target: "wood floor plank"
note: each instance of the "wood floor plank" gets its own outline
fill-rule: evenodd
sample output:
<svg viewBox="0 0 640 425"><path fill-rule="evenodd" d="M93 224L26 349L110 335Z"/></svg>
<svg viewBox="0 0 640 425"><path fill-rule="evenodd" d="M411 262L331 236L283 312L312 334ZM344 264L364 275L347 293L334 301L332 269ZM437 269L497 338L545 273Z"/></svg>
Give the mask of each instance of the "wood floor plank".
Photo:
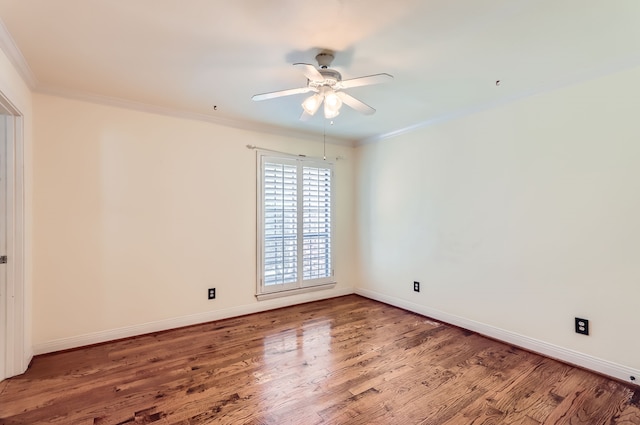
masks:
<svg viewBox="0 0 640 425"><path fill-rule="evenodd" d="M26 374L0 382L0 425L37 424L233 424L390 424L469 425L515 424L530 425L553 424L595 424L640 425L640 390L606 378L410 312L352 295L62 352L36 357Z"/></svg>

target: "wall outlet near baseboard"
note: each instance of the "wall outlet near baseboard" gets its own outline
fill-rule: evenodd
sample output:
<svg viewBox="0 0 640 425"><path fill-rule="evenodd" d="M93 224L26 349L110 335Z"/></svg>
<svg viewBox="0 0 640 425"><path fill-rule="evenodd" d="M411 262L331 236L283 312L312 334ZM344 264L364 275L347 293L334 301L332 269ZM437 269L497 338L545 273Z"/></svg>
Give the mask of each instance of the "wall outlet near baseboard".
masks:
<svg viewBox="0 0 640 425"><path fill-rule="evenodd" d="M217 298L216 297L216 289L214 288L209 288L208 291L208 298L209 300Z"/></svg>
<svg viewBox="0 0 640 425"><path fill-rule="evenodd" d="M576 317L575 320L575 332L581 334L585 335L589 335L589 321L586 319L584 319Z"/></svg>
<svg viewBox="0 0 640 425"><path fill-rule="evenodd" d="M420 292L420 282L416 281L414 281L413 284L413 290L416 292Z"/></svg>

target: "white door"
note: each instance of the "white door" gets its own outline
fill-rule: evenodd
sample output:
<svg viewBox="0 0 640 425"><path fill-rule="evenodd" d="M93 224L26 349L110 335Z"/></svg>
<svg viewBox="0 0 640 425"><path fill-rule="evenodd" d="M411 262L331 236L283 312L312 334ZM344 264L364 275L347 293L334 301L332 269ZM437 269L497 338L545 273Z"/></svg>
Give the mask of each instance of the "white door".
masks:
<svg viewBox="0 0 640 425"><path fill-rule="evenodd" d="M7 353L7 309L8 305L7 300L7 287L6 283L7 271L6 263L1 260L5 258L7 252L6 235L7 210L6 195L7 182L6 175L6 160L8 128L8 115L0 115L0 381L7 377L6 369Z"/></svg>
<svg viewBox="0 0 640 425"><path fill-rule="evenodd" d="M24 201L24 192L23 117L10 101L0 91L0 380L23 373L27 369L31 356L31 348L27 346L27 331L25 327L25 319L27 312L24 278Z"/></svg>

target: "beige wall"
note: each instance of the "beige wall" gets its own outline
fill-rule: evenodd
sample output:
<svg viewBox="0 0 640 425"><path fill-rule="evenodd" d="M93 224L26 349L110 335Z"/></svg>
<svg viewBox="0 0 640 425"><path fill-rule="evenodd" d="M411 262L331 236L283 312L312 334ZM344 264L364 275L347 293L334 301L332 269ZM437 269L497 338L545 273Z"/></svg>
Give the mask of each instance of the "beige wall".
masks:
<svg viewBox="0 0 640 425"><path fill-rule="evenodd" d="M464 319L465 323L475 323L625 366L640 370L640 341L637 337L640 290L640 109L640 68L432 126L391 140L359 148L359 236L363 276L360 289ZM591 319L591 336L574 334L574 315ZM422 292L413 293L412 281L422 282Z"/></svg>
<svg viewBox="0 0 640 425"><path fill-rule="evenodd" d="M358 149L329 145L330 156L346 157L337 163L338 195L336 271L339 284L334 294L352 290L353 286L560 347L639 370L636 309L640 293L639 243L640 237L640 151L637 112L640 108L640 70L632 70L462 118ZM27 231L27 321L32 319L35 347L70 338L214 311L236 312L259 305L255 299L255 153L244 148L247 143L297 153L320 155L321 144L40 94L32 96L4 55L0 55L0 88L25 115L25 163ZM591 318L592 335L586 338L572 333L575 315ZM206 288L216 286L218 300L206 301ZM412 280L422 281L422 293L412 293ZM294 296L286 304L312 299ZM30 301L33 257L33 306Z"/></svg>
<svg viewBox="0 0 640 425"><path fill-rule="evenodd" d="M37 347L53 341L213 311L238 312L238 308L255 305L256 263L256 152L245 148L247 144L312 156L321 156L321 143L234 129L213 124L37 94L34 98L35 112L35 262L34 341ZM328 157L344 156L336 165L337 216L336 273L338 284L335 291L319 291L314 297L328 296L351 291L355 283L354 188L353 148L327 145ZM217 287L217 300L209 301L206 297L208 287ZM311 299L306 295L281 301L289 304Z"/></svg>

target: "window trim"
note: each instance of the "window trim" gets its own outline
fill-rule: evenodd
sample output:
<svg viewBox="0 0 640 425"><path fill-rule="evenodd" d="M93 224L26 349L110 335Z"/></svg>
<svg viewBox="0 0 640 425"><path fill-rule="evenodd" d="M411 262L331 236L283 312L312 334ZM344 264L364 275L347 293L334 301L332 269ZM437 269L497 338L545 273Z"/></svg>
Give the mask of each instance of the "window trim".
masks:
<svg viewBox="0 0 640 425"><path fill-rule="evenodd" d="M256 150L257 168L256 240L257 244L256 269L256 296L258 300L263 300L332 288L336 286L335 271L335 192L334 163L322 159L278 153L264 150ZM302 266L302 246L298 245L298 278L296 282L265 286L263 274L264 270L263 257L265 250L265 243L264 230L265 226L264 213L264 183L263 179L264 171L263 166L265 162L271 160L278 163L296 164L298 177L301 177L301 169L305 166L324 168L329 168L331 175L330 189L331 193L330 202L330 225L331 245L329 259L331 266L331 275L320 279L305 280ZM301 225L303 209L302 205L298 205L297 214L299 224L297 234L299 241L304 228ZM297 180L297 190L299 203L302 195L302 182Z"/></svg>

